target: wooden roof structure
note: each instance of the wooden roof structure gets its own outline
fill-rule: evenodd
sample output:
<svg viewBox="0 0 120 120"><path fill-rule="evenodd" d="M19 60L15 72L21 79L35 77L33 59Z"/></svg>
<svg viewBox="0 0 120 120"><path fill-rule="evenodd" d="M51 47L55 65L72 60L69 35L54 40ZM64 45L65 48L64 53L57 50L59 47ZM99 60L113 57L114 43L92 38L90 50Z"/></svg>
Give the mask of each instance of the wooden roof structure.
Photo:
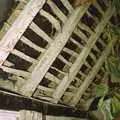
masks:
<svg viewBox="0 0 120 120"><path fill-rule="evenodd" d="M92 96L92 92L97 80L100 82L106 75L104 63L110 53L112 48L115 44L116 40L112 41L108 41L108 36L104 31L115 11L114 7L112 7L105 2L101 4L99 0L93 3L84 4L74 9L68 0L57 0L57 2L54 0L22 0L18 5L11 15L9 19L5 22L3 27L0 32L0 68L4 71L2 72L8 76L7 80L1 79L0 82L0 88L31 98L47 101L51 103L67 105L73 107L78 106L82 107L86 102ZM93 8L97 13L92 12Z"/></svg>

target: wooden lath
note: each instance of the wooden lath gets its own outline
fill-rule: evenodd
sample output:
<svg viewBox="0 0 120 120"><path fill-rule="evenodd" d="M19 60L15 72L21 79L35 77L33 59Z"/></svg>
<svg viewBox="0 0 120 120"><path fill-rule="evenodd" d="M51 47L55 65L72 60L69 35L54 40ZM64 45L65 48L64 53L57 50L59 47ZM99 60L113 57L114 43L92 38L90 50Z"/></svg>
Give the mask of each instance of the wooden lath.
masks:
<svg viewBox="0 0 120 120"><path fill-rule="evenodd" d="M103 53L99 59L96 64L93 68L89 75L87 77L79 88L76 94L75 95L75 96L71 102L70 101L70 106L75 106L79 101L81 97L84 92L92 82L97 73L102 65L109 54L111 50L113 44L114 46L116 42L116 40L112 41L114 40L112 40L103 52Z"/></svg>
<svg viewBox="0 0 120 120"><path fill-rule="evenodd" d="M4 24L1 30L0 31L0 39L2 39L2 38L7 32L11 26L15 21L20 14L23 10L26 5L29 1L30 0L24 0L20 1L17 5L13 11L12 9L12 12L10 16L9 17L5 23L4 21Z"/></svg>
<svg viewBox="0 0 120 120"><path fill-rule="evenodd" d="M5 35L0 42L0 66L1 66L8 56L10 52L14 47L19 40L21 36L25 31L26 29L29 25L35 16L38 12L43 6L45 2L45 0L31 0L20 15L19 16L17 19L10 28L8 32ZM8 49L7 51L4 49Z"/></svg>
<svg viewBox="0 0 120 120"><path fill-rule="evenodd" d="M66 22L66 23L63 27L61 33L57 33L59 34L55 37L54 41L50 47L45 53L42 57L38 64L32 72L32 76L21 89L20 91L21 93L26 95L31 96L38 85L44 76L51 65L59 54L65 45L72 33L74 29L78 23L80 19L83 15L85 11L86 11L88 7L84 6L80 6L82 7L77 8L71 15ZM36 79L35 81L33 80Z"/></svg>
<svg viewBox="0 0 120 120"><path fill-rule="evenodd" d="M57 88L53 95L53 97L58 103L58 101L62 96L67 88L69 87L70 83L71 83L78 72L80 68L83 64L84 63L87 56L88 56L91 49L95 43L96 41L99 37L101 33L106 25L108 21L111 17L113 15L110 13L114 13L114 10L110 7L106 13L104 15L103 19L100 24L99 24L95 30L95 33L93 34L92 35L88 41L85 47L82 51L73 65L69 71L69 74L64 77L64 78Z"/></svg>
<svg viewBox="0 0 120 120"><path fill-rule="evenodd" d="M0 57L2 61L1 67L5 73L12 75L12 80L0 80L0 87L13 91L26 96L34 98L41 99L55 103L59 103L66 104L70 106L76 106L79 102L79 100L85 102L85 100L80 96L89 96L86 91L91 89L88 88L91 83L95 77L105 60L110 52L111 48L115 43L115 41L108 41L106 44L105 40L100 37L103 32L105 27L114 13L114 9L109 6L106 11L103 11L100 6L97 2L92 5L100 12L101 16L100 20L96 16L95 20L93 14L87 11L92 6L89 4L83 5L74 9L70 3L66 0L60 0L61 2L68 11L68 13L66 16L63 12L52 0L45 1L37 0L30 0L23 11L18 17L1 41ZM83 20L86 16L86 15L94 21L91 25L87 24L87 20ZM5 49L10 42L10 48L6 53ZM46 31L46 24L50 31ZM102 48L101 48L96 44L101 44ZM73 97L77 95L77 99ZM107 56L103 58L104 54ZM22 65L16 65L20 63ZM89 84L85 84L88 82L89 80ZM13 59L10 58L13 57Z"/></svg>

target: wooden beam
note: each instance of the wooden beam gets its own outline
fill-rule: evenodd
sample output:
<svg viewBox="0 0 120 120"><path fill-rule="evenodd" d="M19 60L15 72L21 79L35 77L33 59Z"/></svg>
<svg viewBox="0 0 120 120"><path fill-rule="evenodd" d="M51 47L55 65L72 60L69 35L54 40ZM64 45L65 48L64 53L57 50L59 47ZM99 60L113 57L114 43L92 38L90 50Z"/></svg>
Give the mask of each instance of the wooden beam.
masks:
<svg viewBox="0 0 120 120"><path fill-rule="evenodd" d="M45 0L30 0L30 1L23 11L21 13L13 24L10 28L8 32L5 35L0 42L0 66L1 66L8 56L15 46L17 42L18 42L20 38L27 28L38 12L43 6L45 2ZM4 50L1 48L8 49L9 51Z"/></svg>
<svg viewBox="0 0 120 120"><path fill-rule="evenodd" d="M39 52L43 52L41 53L45 52L46 49L43 48L37 45L24 36L23 35L20 39L21 41L30 47Z"/></svg>
<svg viewBox="0 0 120 120"><path fill-rule="evenodd" d="M69 1L67 0L61 0L61 1L66 8L68 9L69 13L72 13L73 12L73 8Z"/></svg>
<svg viewBox="0 0 120 120"><path fill-rule="evenodd" d="M4 69L2 70L8 73L15 74L13 75L21 76L25 78L28 78L32 75L30 73L22 70L18 70L16 69L3 66L0 68Z"/></svg>
<svg viewBox="0 0 120 120"><path fill-rule="evenodd" d="M106 13L105 13L103 18L100 24L99 24L95 30L95 33L91 35L91 36L88 41L86 45L83 49L78 57L72 66L69 71L69 74L66 74L66 75L63 79L59 85L56 89L56 90L53 95L53 97L56 103L58 102L66 90L69 86L70 84L74 79L74 78L79 71L82 66L84 63L92 48L102 32L108 21L111 17L114 12L114 8L113 10L110 6L109 8Z"/></svg>
<svg viewBox="0 0 120 120"><path fill-rule="evenodd" d="M42 29L38 27L38 25L33 22L32 22L30 26L29 25L30 29L31 29L38 35L48 42L49 43L51 44L53 41L53 39L46 34Z"/></svg>
<svg viewBox="0 0 120 120"><path fill-rule="evenodd" d="M18 49L13 49L11 53L14 55L15 55L25 60L26 61L30 62L31 63L37 63L39 61L29 56L22 52L17 50Z"/></svg>
<svg viewBox="0 0 120 120"><path fill-rule="evenodd" d="M40 15L45 17L45 19L46 17L48 21L49 20L51 24L55 27L57 31L60 31L61 29L60 22L54 17L52 15L48 13L44 10L40 10Z"/></svg>
<svg viewBox="0 0 120 120"><path fill-rule="evenodd" d="M64 22L68 19L67 18L64 14L57 6L53 1L49 0L47 2L49 6L50 6L52 10L60 20L64 23L66 23Z"/></svg>
<svg viewBox="0 0 120 120"><path fill-rule="evenodd" d="M96 75L99 71L105 60L110 53L112 48L115 44L116 43L116 39L113 40L112 39L106 48L103 52L101 56L94 67L93 68L91 72L89 73L87 77L79 88L76 94L75 93L75 97L73 97L73 98L69 105L71 106L75 106L79 101L81 97L87 89L94 79Z"/></svg>
<svg viewBox="0 0 120 120"><path fill-rule="evenodd" d="M34 69L32 73L32 77L28 80L26 82L21 88L19 92L27 96L31 96L36 88L43 78L50 67L54 61L58 56L65 45L69 39L69 38L74 30L80 19L83 15L87 9L89 5L86 5L79 7L75 9L75 10L72 14L68 19L66 22L66 23L63 27L62 32L60 33L56 36L54 41L47 51L45 52L39 62Z"/></svg>

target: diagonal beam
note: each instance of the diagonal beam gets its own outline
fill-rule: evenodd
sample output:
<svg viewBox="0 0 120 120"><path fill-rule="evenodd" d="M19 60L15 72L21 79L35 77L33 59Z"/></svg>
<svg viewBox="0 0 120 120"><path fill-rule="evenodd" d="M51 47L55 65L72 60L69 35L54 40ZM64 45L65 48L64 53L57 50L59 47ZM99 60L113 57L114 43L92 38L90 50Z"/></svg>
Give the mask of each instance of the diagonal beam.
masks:
<svg viewBox="0 0 120 120"><path fill-rule="evenodd" d="M69 71L69 75L68 73L63 79L59 85L56 89L54 93L53 92L53 97L56 103L58 102L66 90L69 86L70 84L74 79L74 78L79 71L82 66L84 63L86 59L94 45L97 40L102 32L108 21L111 17L114 12L114 8L113 10L110 6L109 8L106 13L105 13L101 22L100 24L99 22L99 24L95 30L95 33L92 34L88 41L86 45L83 49L78 57L72 66Z"/></svg>
<svg viewBox="0 0 120 120"><path fill-rule="evenodd" d="M47 51L44 53L41 59L34 69L32 73L32 77L26 81L26 82L20 90L19 92L27 96L31 96L34 92L34 91L43 78L50 67L56 58L60 53L63 48L69 39L71 35L74 30L80 19L83 15L87 9L89 5L84 5L86 6L83 6L76 8L74 12L71 15L66 22L66 23L63 27L62 32L60 33L56 36L54 41Z"/></svg>
<svg viewBox="0 0 120 120"><path fill-rule="evenodd" d="M82 84L78 89L77 94L76 92L75 97L73 97L72 101L68 104L71 106L75 106L79 101L82 96L87 89L94 79L96 75L99 71L103 64L105 60L110 53L112 48L115 44L116 43L116 39L112 40L110 42L103 52L101 56L94 67L93 68L89 75L87 77Z"/></svg>
<svg viewBox="0 0 120 120"><path fill-rule="evenodd" d="M30 1L23 11L22 13L21 11L21 13L13 24L5 35L0 42L0 67L7 58L11 51L15 46L17 42L18 42L20 38L27 28L38 12L43 6L46 0L30 0ZM5 50L6 48L7 50L7 51Z"/></svg>

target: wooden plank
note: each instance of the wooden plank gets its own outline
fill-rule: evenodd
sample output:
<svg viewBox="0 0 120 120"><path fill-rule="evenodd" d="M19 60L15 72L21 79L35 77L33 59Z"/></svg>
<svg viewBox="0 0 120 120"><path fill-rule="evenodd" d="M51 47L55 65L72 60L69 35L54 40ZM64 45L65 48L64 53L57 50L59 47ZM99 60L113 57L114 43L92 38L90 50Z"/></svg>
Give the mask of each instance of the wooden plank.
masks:
<svg viewBox="0 0 120 120"><path fill-rule="evenodd" d="M6 60L3 64L5 66L9 67L14 66L14 63L9 62L11 61Z"/></svg>
<svg viewBox="0 0 120 120"><path fill-rule="evenodd" d="M4 71L8 73L15 74L13 75L21 76L27 78L28 78L32 75L30 73L22 70L18 70L16 69L3 66L0 67L4 70L2 71Z"/></svg>
<svg viewBox="0 0 120 120"><path fill-rule="evenodd" d="M86 60L84 64L87 68L88 67L89 70L91 68L91 66Z"/></svg>
<svg viewBox="0 0 120 120"><path fill-rule="evenodd" d="M66 47L64 47L63 51L67 53L72 56L77 57L78 55L79 54L74 51Z"/></svg>
<svg viewBox="0 0 120 120"><path fill-rule="evenodd" d="M39 93L40 94L37 93L36 95L36 93L32 96L34 96L34 98L40 99L45 101L49 101L53 103L53 99L52 98L47 96L43 96Z"/></svg>
<svg viewBox="0 0 120 120"><path fill-rule="evenodd" d="M0 48L5 48L11 50L13 49L16 44L19 40L22 35L25 31L35 16L38 12L43 6L45 2L45 0L30 0L30 2L28 4L18 17L9 30L6 34L2 39L0 42ZM6 59L10 53L10 51L8 52L4 51L6 50L0 49L0 67Z"/></svg>
<svg viewBox="0 0 120 120"><path fill-rule="evenodd" d="M61 74L65 75L66 73L56 68L51 66L50 68L54 70L55 70Z"/></svg>
<svg viewBox="0 0 120 120"><path fill-rule="evenodd" d="M94 44L93 50L94 50L99 53L101 53L100 49L95 45Z"/></svg>
<svg viewBox="0 0 120 120"><path fill-rule="evenodd" d="M59 55L58 58L60 60L67 65L70 66L73 64L67 60L61 55Z"/></svg>
<svg viewBox="0 0 120 120"><path fill-rule="evenodd" d="M72 85L70 85L69 88L70 89L73 91L77 91L77 87L76 87Z"/></svg>
<svg viewBox="0 0 120 120"><path fill-rule="evenodd" d="M74 33L80 38L84 41L87 42L88 38L87 37L79 28L75 28Z"/></svg>
<svg viewBox="0 0 120 120"><path fill-rule="evenodd" d="M34 49L39 52L45 52L46 49L42 48L39 46L35 44L24 36L23 35L20 39L21 41L30 47Z"/></svg>
<svg viewBox="0 0 120 120"><path fill-rule="evenodd" d="M94 30L93 32L88 26L81 22L79 22L78 27L90 33L91 34L93 34Z"/></svg>
<svg viewBox="0 0 120 120"><path fill-rule="evenodd" d="M88 41L86 45L83 49L73 65L72 66L69 71L69 75L68 73L63 79L59 85L56 89L56 90L53 95L53 97L56 103L58 102L66 90L69 86L70 84L73 80L76 75L84 63L86 59L89 54L89 53L94 45L96 41L99 37L101 33L106 25L108 21L111 17L114 12L114 8L113 10L110 6L109 8L105 14L102 21L101 22L97 27L96 30L95 28L96 33L92 34Z"/></svg>
<svg viewBox="0 0 120 120"><path fill-rule="evenodd" d="M26 6L24 5L30 0L26 0L28 1L25 3L24 0L20 1L20 2L15 9L16 10L12 10L12 14L10 15L8 19L4 24L4 25L0 31L0 39L4 38L3 37L9 29L11 25L12 25L19 15L24 8ZM7 24L7 25L6 26L6 24ZM8 27L8 28L7 29L7 27Z"/></svg>
<svg viewBox="0 0 120 120"><path fill-rule="evenodd" d="M7 21L8 24L12 25L17 18L24 9L24 8L26 5L30 0L23 0L21 1L20 1L12 13Z"/></svg>
<svg viewBox="0 0 120 120"><path fill-rule="evenodd" d="M38 90L40 90L48 92L52 92L53 94L54 90L54 89L47 87L39 85L38 88Z"/></svg>
<svg viewBox="0 0 120 120"><path fill-rule="evenodd" d="M71 37L70 40L72 42L80 48L82 49L84 46L75 40Z"/></svg>
<svg viewBox="0 0 120 120"><path fill-rule="evenodd" d="M13 91L17 91L18 88L21 87L22 83L26 80L22 78L24 77L22 76L23 77L19 77L15 74L13 74L10 79L11 80L8 79L4 80L0 79L0 87L5 89L8 90ZM10 94L11 94L11 93L10 92Z"/></svg>
<svg viewBox="0 0 120 120"><path fill-rule="evenodd" d="M33 21L29 27L34 31L34 32L45 40L49 43L51 44L53 41L53 39L48 36L42 29L37 26L37 23L36 25Z"/></svg>
<svg viewBox="0 0 120 120"><path fill-rule="evenodd" d="M97 60L97 59L95 55L93 55L95 54L91 52L89 55L92 59L94 62L95 64Z"/></svg>
<svg viewBox="0 0 120 120"><path fill-rule="evenodd" d="M47 72L45 76L45 78L47 78L49 80L58 84L60 83L60 80L55 76L49 72Z"/></svg>
<svg viewBox="0 0 120 120"><path fill-rule="evenodd" d="M22 52L21 52L16 49L15 49L11 51L11 53L25 60L26 61L27 61L31 63L38 63L38 60L35 59L30 57L30 56L27 55Z"/></svg>
<svg viewBox="0 0 120 120"><path fill-rule="evenodd" d="M56 4L55 6L55 3L53 1L49 0L47 2L49 6L50 6L52 10L60 20L64 23L66 23L64 22L68 19L67 18L64 14L57 6Z"/></svg>
<svg viewBox="0 0 120 120"><path fill-rule="evenodd" d="M107 57L110 53L112 48L115 44L116 43L116 39L112 40L110 42L103 52L96 64L93 68L91 72L89 73L87 77L84 81L83 83L79 88L76 94L75 95L75 96L70 103L71 106L75 106L79 101L81 97L88 87L92 82L94 79L96 75L99 71L105 60L106 58L107 60Z"/></svg>
<svg viewBox="0 0 120 120"><path fill-rule="evenodd" d="M87 75L81 71L77 72L84 77L87 77Z"/></svg>
<svg viewBox="0 0 120 120"><path fill-rule="evenodd" d="M28 96L31 96L34 91L35 90L37 86L43 78L46 73L54 61L60 53L63 48L69 39L69 38L71 35L73 31L78 23L80 19L83 15L87 9L89 5L86 5L76 8L74 12L73 13L66 22L66 23L63 27L63 29L61 33L60 33L56 36L54 41L47 51L44 53L38 64L33 70L31 79L27 80L28 81L24 84L25 85L21 87L20 92L21 93Z"/></svg>
<svg viewBox="0 0 120 120"><path fill-rule="evenodd" d="M74 9L73 8L69 1L67 0L61 0L61 1L66 8L68 9L69 13L72 13Z"/></svg>
<svg viewBox="0 0 120 120"><path fill-rule="evenodd" d="M87 11L88 18L89 17L91 17L94 21L93 25L99 24L99 18L98 17L93 15L91 12Z"/></svg>
<svg viewBox="0 0 120 120"><path fill-rule="evenodd" d="M100 6L97 1L93 3L94 7L103 15L105 14L101 7Z"/></svg>
<svg viewBox="0 0 120 120"><path fill-rule="evenodd" d="M98 38L98 42L104 47L106 46L105 42L103 41L105 40L99 39Z"/></svg>
<svg viewBox="0 0 120 120"><path fill-rule="evenodd" d="M43 10L40 10L40 15L43 16L49 20L51 24L55 27L57 31L61 31L61 29L60 22L50 14Z"/></svg>

